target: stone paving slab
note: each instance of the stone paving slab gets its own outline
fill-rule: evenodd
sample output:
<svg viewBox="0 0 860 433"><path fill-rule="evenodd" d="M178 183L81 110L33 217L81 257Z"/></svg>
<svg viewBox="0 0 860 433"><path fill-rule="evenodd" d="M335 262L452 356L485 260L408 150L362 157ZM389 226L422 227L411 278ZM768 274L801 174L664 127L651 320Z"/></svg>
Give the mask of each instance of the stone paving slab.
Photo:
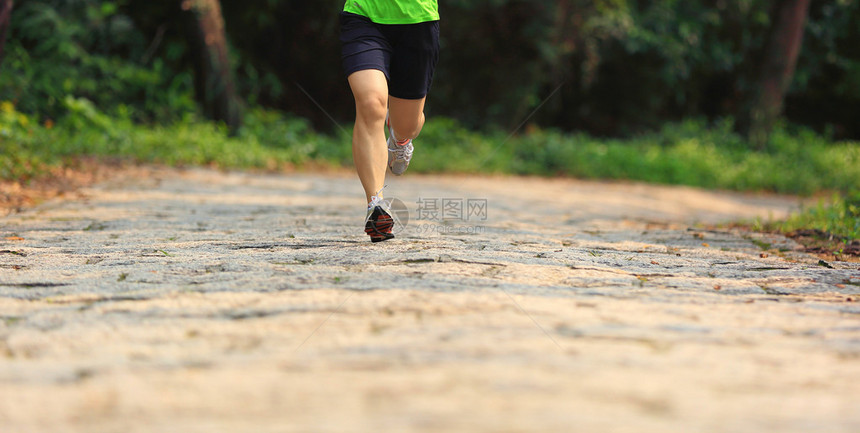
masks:
<svg viewBox="0 0 860 433"><path fill-rule="evenodd" d="M649 431L750 432L860 432L860 271L857 264L821 263L784 237L705 228L727 220L783 216L799 204L796 198L707 192L688 188L553 179L412 175L391 179L385 195L405 202L409 220L392 241L372 245L362 232L363 202L356 178L346 174L263 175L196 170L155 169L144 179L120 178L84 191L84 200L56 201L0 219L0 430L4 432L198 432L389 431L406 432ZM428 202L442 202L486 204L485 211L444 220L431 217Z"/></svg>

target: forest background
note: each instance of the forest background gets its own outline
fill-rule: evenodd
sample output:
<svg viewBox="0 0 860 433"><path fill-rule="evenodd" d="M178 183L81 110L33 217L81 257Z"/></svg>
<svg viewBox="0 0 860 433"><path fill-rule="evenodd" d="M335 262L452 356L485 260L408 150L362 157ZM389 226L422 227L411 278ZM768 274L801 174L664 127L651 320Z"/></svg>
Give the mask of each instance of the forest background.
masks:
<svg viewBox="0 0 860 433"><path fill-rule="evenodd" d="M853 0L597 0L441 0L441 58L427 105L428 123L419 140L413 172L493 173L633 180L735 190L825 195L830 203L806 211L825 231L855 240L860 232L860 43L860 2ZM342 0L308 2L291 0L168 0L0 0L0 109L0 179L24 184L47 176L58 167L74 166L83 157L179 165L199 164L227 168L283 170L322 165L351 165L350 137L354 106L340 63L339 18Z"/></svg>

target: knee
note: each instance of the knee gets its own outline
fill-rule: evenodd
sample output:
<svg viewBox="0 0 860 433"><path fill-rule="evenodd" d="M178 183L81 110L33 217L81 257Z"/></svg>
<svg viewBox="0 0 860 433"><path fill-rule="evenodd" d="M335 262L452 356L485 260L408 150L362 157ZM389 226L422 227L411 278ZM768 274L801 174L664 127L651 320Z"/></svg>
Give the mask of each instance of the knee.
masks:
<svg viewBox="0 0 860 433"><path fill-rule="evenodd" d="M421 131L423 126L423 122L420 123L413 124L412 123L411 128L406 129L402 134L404 139L405 138L414 138L418 136Z"/></svg>
<svg viewBox="0 0 860 433"><path fill-rule="evenodd" d="M396 121L392 117L392 127L395 131L398 139L413 138L417 137L422 129L424 121L423 112L418 119L407 121Z"/></svg>
<svg viewBox="0 0 860 433"><path fill-rule="evenodd" d="M387 114L387 95L381 94L372 94L370 95L364 96L356 100L356 104L357 118L362 121L369 123L383 122Z"/></svg>

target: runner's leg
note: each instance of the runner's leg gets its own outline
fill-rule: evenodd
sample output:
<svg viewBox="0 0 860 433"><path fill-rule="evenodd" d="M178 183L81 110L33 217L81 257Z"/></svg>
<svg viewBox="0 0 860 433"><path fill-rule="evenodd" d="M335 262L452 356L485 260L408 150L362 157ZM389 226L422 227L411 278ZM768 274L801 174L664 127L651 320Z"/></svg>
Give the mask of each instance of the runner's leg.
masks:
<svg viewBox="0 0 860 433"><path fill-rule="evenodd" d="M381 199L381 190L384 186L385 174L387 167L388 153L384 129L384 125L388 106L388 87L386 78L382 71L375 69L359 70L349 76L348 80L354 96L356 105L356 118L352 146L354 162L359 177L365 192L368 204L371 200L371 196L379 194Z"/></svg>

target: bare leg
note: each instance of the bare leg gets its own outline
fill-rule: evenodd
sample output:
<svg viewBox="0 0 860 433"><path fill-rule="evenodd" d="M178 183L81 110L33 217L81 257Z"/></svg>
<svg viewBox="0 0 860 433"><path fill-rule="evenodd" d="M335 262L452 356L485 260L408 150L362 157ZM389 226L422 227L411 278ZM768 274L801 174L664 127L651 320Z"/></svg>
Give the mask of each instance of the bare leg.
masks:
<svg viewBox="0 0 860 433"><path fill-rule="evenodd" d="M353 157L357 172L365 192L368 203L373 195L379 194L384 185L388 154L384 130L384 126L388 102L388 88L385 76L380 70L371 69L359 71L347 77L356 102L356 119L352 145Z"/></svg>
<svg viewBox="0 0 860 433"><path fill-rule="evenodd" d="M389 99L390 119L391 126L394 131L397 140L411 139L417 137L423 127L425 121L425 117L423 111L426 98L414 100L397 98L390 95Z"/></svg>

